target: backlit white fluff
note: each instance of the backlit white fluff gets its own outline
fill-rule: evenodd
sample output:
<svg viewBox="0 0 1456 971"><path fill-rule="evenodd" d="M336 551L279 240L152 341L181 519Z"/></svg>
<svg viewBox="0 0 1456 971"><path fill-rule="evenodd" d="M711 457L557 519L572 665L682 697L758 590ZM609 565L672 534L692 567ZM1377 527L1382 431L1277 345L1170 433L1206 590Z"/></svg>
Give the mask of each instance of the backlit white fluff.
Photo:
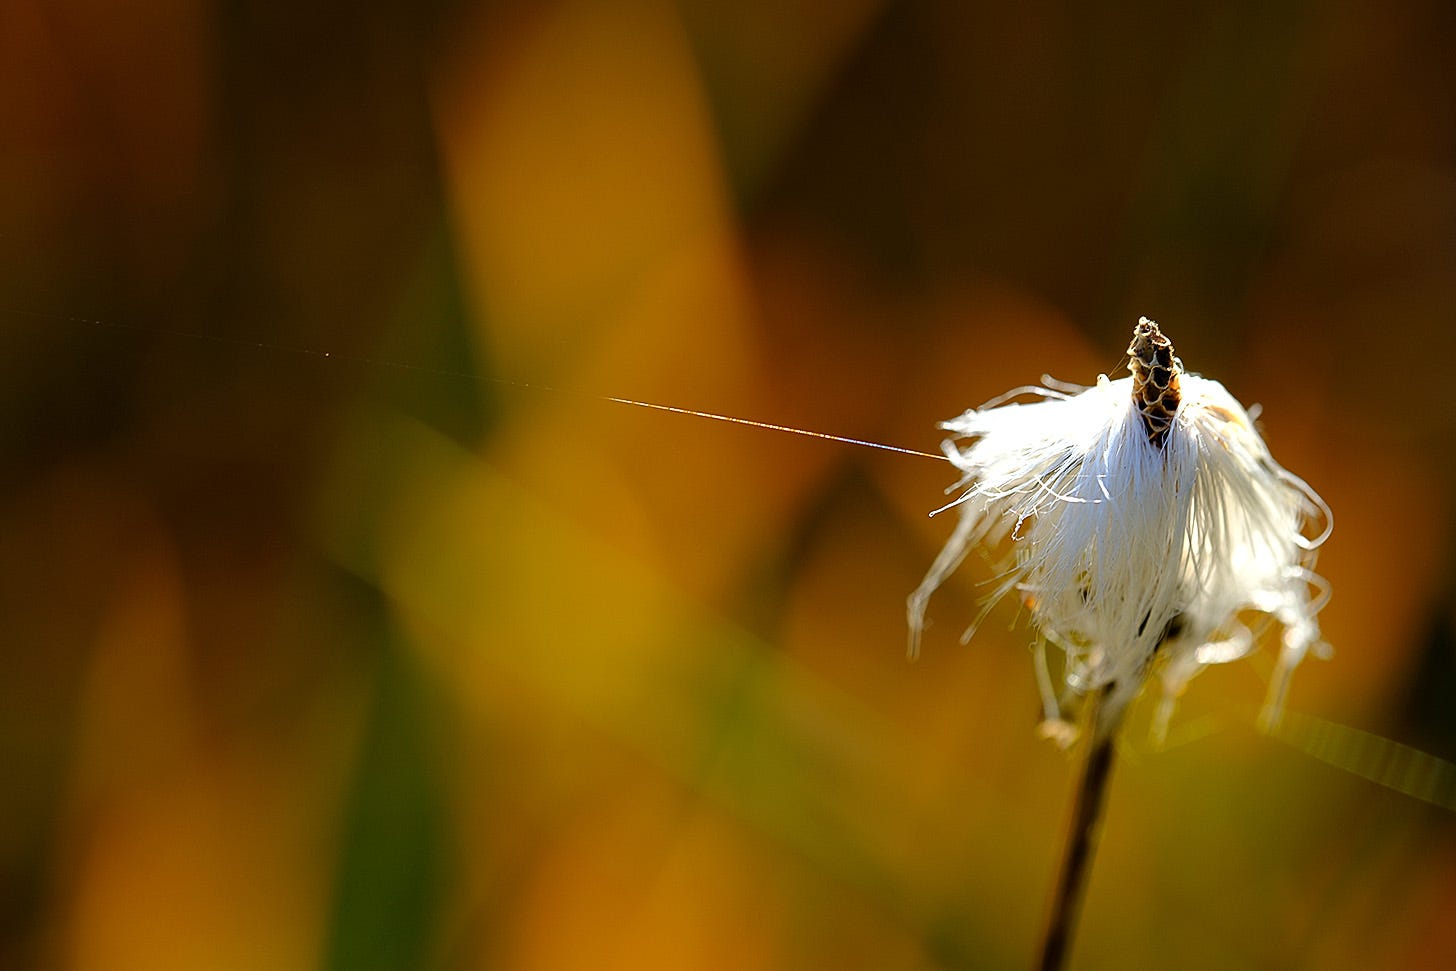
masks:
<svg viewBox="0 0 1456 971"><path fill-rule="evenodd" d="M912 653L917 651L928 599L973 548L1005 552L989 604L1016 590L1040 635L1065 653L1065 685L1076 695L1106 688L1098 730L1110 730L1149 675L1160 677L1164 698L1157 724L1165 726L1175 698L1203 666L1235 660L1252 650L1257 635L1245 623L1262 615L1283 627L1281 653L1265 706L1266 723L1278 717L1291 672L1309 650L1324 651L1316 618L1328 591L1312 570L1316 549L1330 533L1330 511L1309 487L1275 463L1246 411L1218 382L1180 373L1182 399L1163 447L1151 443L1133 395L1133 378L1107 379L1074 395L1043 388L1021 389L1041 396L1041 401L989 404L940 425L955 435L943 448L962 473L959 498L944 508L960 507L960 522L908 604ZM1048 722L1065 727L1038 655Z"/></svg>

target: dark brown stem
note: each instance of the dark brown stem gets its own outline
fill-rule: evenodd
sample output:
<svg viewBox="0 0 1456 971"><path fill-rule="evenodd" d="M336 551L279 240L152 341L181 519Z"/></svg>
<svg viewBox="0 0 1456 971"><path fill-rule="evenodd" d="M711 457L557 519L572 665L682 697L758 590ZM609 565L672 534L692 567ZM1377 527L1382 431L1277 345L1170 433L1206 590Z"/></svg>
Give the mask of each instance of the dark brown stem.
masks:
<svg viewBox="0 0 1456 971"><path fill-rule="evenodd" d="M1110 688L1105 688L1091 699L1092 712L1089 720L1091 743L1083 773L1076 794L1068 840L1038 967L1043 971L1058 971L1064 967L1076 926L1081 903L1096 848L1099 826L1114 758L1115 724L1105 724L1104 718L1120 719L1102 705Z"/></svg>

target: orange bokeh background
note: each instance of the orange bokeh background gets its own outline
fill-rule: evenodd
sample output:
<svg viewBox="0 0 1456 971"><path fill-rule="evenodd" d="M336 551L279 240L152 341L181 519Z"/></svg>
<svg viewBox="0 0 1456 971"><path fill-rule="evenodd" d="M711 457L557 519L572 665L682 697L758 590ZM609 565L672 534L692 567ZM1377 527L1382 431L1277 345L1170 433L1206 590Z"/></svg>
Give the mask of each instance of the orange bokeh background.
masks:
<svg viewBox="0 0 1456 971"><path fill-rule="evenodd" d="M1452 409L1438 381L1456 346L1456 119L1448 55L1456 24L1440 3L1178 9L1146 2L1095 15L1042 5L594 0L228 6L175 0L135 6L12 0L0 31L0 443L0 585L9 665L0 688L0 747L12 780L0 802L0 966L90 968L1018 968L1034 953L1059 850L1076 763L1034 734L1039 707L1024 622L1005 604L963 648L987 571L969 569L935 599L923 657L905 661L904 603L952 526L927 516L954 478L944 463L611 403L618 396L937 451L936 422L1045 373L1082 384L1116 368L1137 315L1158 317L1188 365L1257 404L1275 457L1322 492L1337 520L1319 566L1335 590L1322 622L1336 653L1295 675L1294 713L1456 758ZM1373 739L1376 764L1258 734L1252 719L1273 664L1268 651L1194 680L1161 751L1136 712L1118 770L1073 967L1436 968L1456 965L1456 767ZM1370 780L1434 771L1424 802Z"/></svg>

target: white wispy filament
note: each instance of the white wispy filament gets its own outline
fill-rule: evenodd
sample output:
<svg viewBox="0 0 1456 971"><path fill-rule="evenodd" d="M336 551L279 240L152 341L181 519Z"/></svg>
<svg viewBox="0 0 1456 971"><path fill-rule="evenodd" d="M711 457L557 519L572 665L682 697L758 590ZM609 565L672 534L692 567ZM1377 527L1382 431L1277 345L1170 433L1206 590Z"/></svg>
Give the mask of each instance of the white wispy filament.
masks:
<svg viewBox="0 0 1456 971"><path fill-rule="evenodd" d="M1132 358L1134 377L1112 380L1102 374L1095 385L1072 394L1048 388L1020 389L1041 398L1033 402L992 402L940 425L955 436L944 443L945 454L964 474L953 488L961 521L908 604L912 654L918 649L928 599L974 548L988 552L997 564L998 581L987 606L1014 590L1030 612L1041 652L1048 641L1065 653L1065 682L1073 697L1098 691L1101 701L1097 732L1110 732L1148 677L1160 678L1164 698L1157 722L1163 725L1187 682L1205 666L1242 658L1254 648L1258 632L1248 625L1262 618L1283 628L1279 657L1265 705L1266 725L1278 719L1291 672L1309 651L1325 652L1316 617L1329 592L1313 569L1316 550L1330 533L1331 513L1315 491L1275 462L1244 407L1218 382L1185 373L1155 323L1143 317L1133 341L1159 340L1173 377L1168 393L1168 368L1161 369L1161 403ZM1049 725L1065 726L1045 674L1045 657L1037 655Z"/></svg>

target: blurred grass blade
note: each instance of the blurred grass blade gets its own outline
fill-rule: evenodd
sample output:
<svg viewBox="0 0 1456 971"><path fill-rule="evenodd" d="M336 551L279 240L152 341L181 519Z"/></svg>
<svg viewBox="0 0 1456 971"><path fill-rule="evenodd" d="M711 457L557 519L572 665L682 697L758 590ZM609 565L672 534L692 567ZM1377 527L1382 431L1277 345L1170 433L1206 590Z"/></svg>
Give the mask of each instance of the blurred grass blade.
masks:
<svg viewBox="0 0 1456 971"><path fill-rule="evenodd" d="M434 965L436 927L448 881L444 806L431 725L431 693L402 646L392 639L379 659L373 703L345 813L326 966L341 971L360 971L428 967Z"/></svg>

